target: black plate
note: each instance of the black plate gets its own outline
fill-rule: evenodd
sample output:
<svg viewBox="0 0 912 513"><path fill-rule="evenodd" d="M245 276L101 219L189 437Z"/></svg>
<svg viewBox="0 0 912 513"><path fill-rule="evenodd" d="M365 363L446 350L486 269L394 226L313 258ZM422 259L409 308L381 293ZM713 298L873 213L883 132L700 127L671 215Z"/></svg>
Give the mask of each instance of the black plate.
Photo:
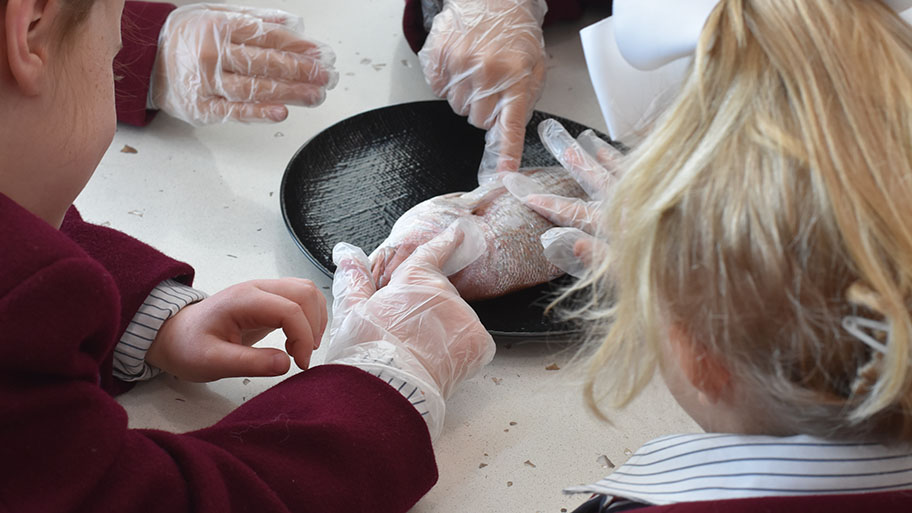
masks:
<svg viewBox="0 0 912 513"><path fill-rule="evenodd" d="M330 277L333 273L332 248L337 242L344 241L360 247L368 254L386 238L396 220L413 205L432 197L451 192L473 190L477 185L477 172L484 145L484 132L469 125L464 117L456 116L445 101L425 101L390 106L366 112L344 120L324 130L302 146L291 160L283 177L280 195L282 212L287 226L297 244L314 264ZM563 336L578 332L578 327L545 314L544 310L550 299L570 279L565 277L542 285L497 298L471 304L486 327L494 336L548 337ZM588 127L566 119L536 111L528 125L522 167L558 165L538 139L537 126L544 118L558 119L574 137Z"/></svg>

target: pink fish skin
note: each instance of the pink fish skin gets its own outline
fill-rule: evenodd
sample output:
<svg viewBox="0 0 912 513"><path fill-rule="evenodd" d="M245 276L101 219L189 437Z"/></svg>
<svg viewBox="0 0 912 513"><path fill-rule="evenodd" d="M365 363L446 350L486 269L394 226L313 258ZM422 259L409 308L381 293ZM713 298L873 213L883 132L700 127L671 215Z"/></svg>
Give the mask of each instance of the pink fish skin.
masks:
<svg viewBox="0 0 912 513"><path fill-rule="evenodd" d="M402 215L394 225L388 238L369 255L373 277L379 288L387 284L392 273L418 246L431 239L459 217L472 217L484 234L488 249L480 258L449 278L465 300L472 301L492 298L549 281L564 273L544 258L539 236L554 225L548 220L526 207L502 186L495 184L482 186L472 191L446 194L429 199L413 207ZM586 194L563 168L526 168L519 171L539 184L544 191L563 196L585 198Z"/></svg>

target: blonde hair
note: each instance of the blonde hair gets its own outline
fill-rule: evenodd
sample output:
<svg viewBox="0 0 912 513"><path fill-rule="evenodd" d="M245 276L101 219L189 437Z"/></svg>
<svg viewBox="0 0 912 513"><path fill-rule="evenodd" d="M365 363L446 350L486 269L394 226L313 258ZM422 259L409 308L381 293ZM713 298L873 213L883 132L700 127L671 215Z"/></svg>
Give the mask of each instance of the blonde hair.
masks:
<svg viewBox="0 0 912 513"><path fill-rule="evenodd" d="M592 335L601 343L591 359L585 394L592 408L608 397L616 407L628 403L653 376L661 343L672 325L724 363L770 423L770 431L857 440L912 441L912 316L912 30L880 1L858 0L722 0L710 16L701 35L692 67L679 95L641 145L631 153L603 220L611 252L578 286L592 291L585 316L596 321ZM846 315L862 315L889 323L886 353L881 356L841 327ZM852 286L874 301L849 298Z"/></svg>

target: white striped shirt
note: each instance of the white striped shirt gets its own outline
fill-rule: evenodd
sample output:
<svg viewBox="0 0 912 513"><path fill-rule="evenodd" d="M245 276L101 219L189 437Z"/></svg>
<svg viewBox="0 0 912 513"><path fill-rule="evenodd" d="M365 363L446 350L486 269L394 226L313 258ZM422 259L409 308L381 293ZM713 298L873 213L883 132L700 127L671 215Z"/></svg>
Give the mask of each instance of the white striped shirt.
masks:
<svg viewBox="0 0 912 513"><path fill-rule="evenodd" d="M887 447L879 444L829 441L808 436L777 437L708 433L668 436L651 441L635 452L626 463L595 484L566 488L564 493L592 493L625 498L653 505L663 505L684 502L780 496L843 494L912 489L912 446Z"/></svg>
<svg viewBox="0 0 912 513"><path fill-rule="evenodd" d="M398 372L402 370L396 365L394 360L392 358L385 360L368 360L358 363L349 363L351 365L359 368L371 374L384 381L399 392L402 396L406 398L422 417L427 417L430 413L427 404L427 398L424 390L405 374ZM335 363L347 363L349 362L332 362Z"/></svg>
<svg viewBox="0 0 912 513"><path fill-rule="evenodd" d="M113 375L123 381L135 381L151 379L162 371L145 362L145 357L163 323L187 305L200 301L207 297L205 293L167 278L151 291L132 319L114 350L113 365Z"/></svg>

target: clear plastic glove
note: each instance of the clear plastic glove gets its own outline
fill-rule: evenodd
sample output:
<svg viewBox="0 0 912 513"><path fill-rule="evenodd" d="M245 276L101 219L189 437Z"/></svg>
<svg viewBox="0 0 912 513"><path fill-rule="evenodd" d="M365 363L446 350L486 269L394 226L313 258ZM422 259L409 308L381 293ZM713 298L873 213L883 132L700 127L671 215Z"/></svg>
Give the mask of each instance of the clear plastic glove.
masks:
<svg viewBox="0 0 912 513"><path fill-rule="evenodd" d="M222 122L229 120L279 122L288 116L286 104L317 106L325 100L326 89L332 89L338 81L338 73L332 68L336 57L328 46L303 37L303 24L301 18L283 11L210 4L192 4L175 9L167 19L160 33L158 50L152 76L148 105L194 125Z"/></svg>
<svg viewBox="0 0 912 513"><path fill-rule="evenodd" d="M598 219L602 202L616 180L615 171L622 153L589 130L584 131L577 139L573 138L559 122L548 118L539 125L539 134L543 144L589 195L591 200L564 197L547 193L531 180L520 174L509 174L502 177L503 185L518 199L557 226L545 232L541 237L546 258L556 266L569 274L579 277L585 272L592 249L598 244L593 237Z"/></svg>
<svg viewBox="0 0 912 513"><path fill-rule="evenodd" d="M199 302L186 306L162 325L146 356L147 363L186 380L202 382L237 376L273 376L285 374L290 367L290 354L300 368L307 369L312 351L318 348L327 322L326 301L319 289L309 280L293 278L269 280L254 280L232 286ZM282 329L287 337L285 346L287 353L274 348L255 348L249 347L276 329Z"/></svg>
<svg viewBox="0 0 912 513"><path fill-rule="evenodd" d="M421 388L427 399L429 430L434 438L442 429L446 399L460 382L470 377L493 359L495 345L474 311L460 296L441 269L457 272L480 256L484 244L463 244L463 240L483 238L480 228L467 220L460 220L420 247L396 269L388 285L378 290L373 281L367 257L362 250L345 243L338 243L333 251L333 260L337 267L333 283L333 317L326 363L354 364L364 368L367 362L381 361L390 366L384 369ZM478 249L464 252L465 247Z"/></svg>
<svg viewBox="0 0 912 513"><path fill-rule="evenodd" d="M435 16L431 30L418 56L427 81L436 95L446 97L455 113L466 116L472 125L487 130L485 148L479 171L479 183L491 182L497 172L518 170L521 161L526 127L544 87L546 57L541 27L547 7L544 0L446 0L440 13Z"/></svg>

